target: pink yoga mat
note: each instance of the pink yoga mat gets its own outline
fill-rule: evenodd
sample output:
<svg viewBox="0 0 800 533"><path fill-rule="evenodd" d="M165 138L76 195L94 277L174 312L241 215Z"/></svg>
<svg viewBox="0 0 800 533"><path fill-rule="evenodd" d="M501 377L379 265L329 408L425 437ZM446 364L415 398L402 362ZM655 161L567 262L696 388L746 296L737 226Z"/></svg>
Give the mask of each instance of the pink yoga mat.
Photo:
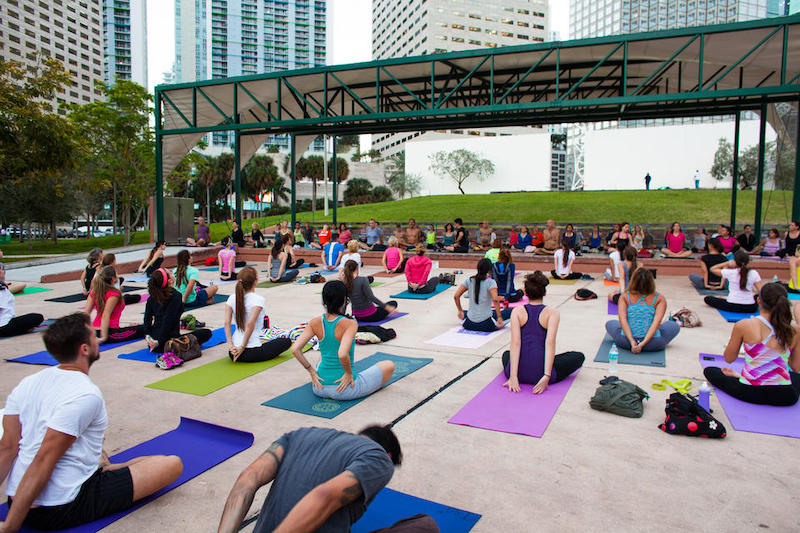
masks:
<svg viewBox="0 0 800 533"><path fill-rule="evenodd" d="M516 302L514 302L508 303L507 307L509 308L513 308L523 306L529 303L529 299L525 294L522 299Z"/></svg>
<svg viewBox="0 0 800 533"><path fill-rule="evenodd" d="M511 393L503 384L506 380L504 373L500 372L498 376L484 388L463 407L447 422L462 425L502 432L526 435L541 438L575 378L577 372L560 382L550 385L544 393L537 395L532 394L533 385L520 385L520 393Z"/></svg>
<svg viewBox="0 0 800 533"><path fill-rule="evenodd" d="M612 301L611 300L607 300L608 304L607 308L609 316L610 315L618 315L618 304L616 304Z"/></svg>
<svg viewBox="0 0 800 533"><path fill-rule="evenodd" d="M800 403L787 407L778 407L753 404L737 400L724 392L714 389L723 408L734 429L741 431L800 438ZM740 358L730 365L724 362L724 356L700 353L699 359L702 367L715 366L722 368L729 366L738 371L742 370L744 359Z"/></svg>

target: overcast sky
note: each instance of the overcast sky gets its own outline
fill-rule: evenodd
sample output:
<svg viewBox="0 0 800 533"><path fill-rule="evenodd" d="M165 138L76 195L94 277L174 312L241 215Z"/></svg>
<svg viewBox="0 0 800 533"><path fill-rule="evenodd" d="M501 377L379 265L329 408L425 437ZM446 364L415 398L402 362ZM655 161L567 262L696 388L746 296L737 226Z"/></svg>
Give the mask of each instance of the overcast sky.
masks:
<svg viewBox="0 0 800 533"><path fill-rule="evenodd" d="M337 64L371 60L371 0L328 0L329 29L327 42L328 48L328 64ZM163 74L171 70L175 55L174 22L174 0L147 0L148 36L148 79L151 91L154 86L163 82ZM568 8L569 0L549 0L551 21L551 28L560 32L562 41L568 38Z"/></svg>

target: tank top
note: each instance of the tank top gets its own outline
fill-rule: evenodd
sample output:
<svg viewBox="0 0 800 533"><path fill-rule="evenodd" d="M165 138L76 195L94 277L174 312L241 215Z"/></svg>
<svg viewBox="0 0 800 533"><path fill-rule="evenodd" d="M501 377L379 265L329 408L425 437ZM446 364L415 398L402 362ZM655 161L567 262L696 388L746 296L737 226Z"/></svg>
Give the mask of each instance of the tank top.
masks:
<svg viewBox="0 0 800 533"><path fill-rule="evenodd" d="M394 269L400 262L400 258L399 249L395 247L391 247L386 250L386 261L388 269Z"/></svg>
<svg viewBox="0 0 800 533"><path fill-rule="evenodd" d="M760 314L757 318L770 329L770 333L762 342L755 344L744 343L745 355L745 363L739 381L744 384L757 386L770 385L791 385L791 378L788 364L789 354L788 349L781 353L765 345L774 335L774 327Z"/></svg>
<svg viewBox="0 0 800 533"><path fill-rule="evenodd" d="M515 292L514 279L515 271L515 267L514 263L507 264L497 261L499 262L494 263L492 269L492 277L496 280L498 295L503 296L511 295Z"/></svg>
<svg viewBox="0 0 800 533"><path fill-rule="evenodd" d="M796 248L800 243L800 235L796 238L792 238L787 231L785 242L785 248L787 252L787 255L791 256L795 254Z"/></svg>
<svg viewBox="0 0 800 533"><path fill-rule="evenodd" d="M109 323L109 328L114 329L119 328L119 323L122 312L125 306L124 299L119 292L110 290L105 292L104 299L104 305L107 305L110 298L114 296L118 297L118 301L110 316ZM97 329L100 329L102 325L102 312L100 312L98 307L93 299L93 309L97 312L91 326ZM91 291L88 296L93 297L93 293Z"/></svg>
<svg viewBox="0 0 800 533"><path fill-rule="evenodd" d="M427 233L426 236L426 240L427 244L431 244L429 245L435 244L435 240L436 236L434 232L430 231L432 232Z"/></svg>
<svg viewBox="0 0 800 533"><path fill-rule="evenodd" d="M547 330L539 323L539 318L545 305L541 304L535 305L527 303L524 307L527 313L527 321L520 331L521 335L520 358L518 366L518 382L528 384L536 384L543 376L545 372L545 345ZM555 367L551 371L550 382L557 380ZM506 376L510 376L510 361L504 370Z"/></svg>
<svg viewBox="0 0 800 533"><path fill-rule="evenodd" d="M646 296L640 296L636 302L631 303L631 294L628 290L627 320L633 336L636 340L640 340L644 338L652 324L655 317L656 308L655 304L658 298L658 293L656 293L655 298L652 305L646 302ZM660 336L658 329L653 337Z"/></svg>
<svg viewBox="0 0 800 533"><path fill-rule="evenodd" d="M340 341L335 338L335 330L338 323L345 316L338 316L334 321L327 321L325 314L322 314L322 321L324 332L324 336L319 342L319 347L321 355L321 360L317 368L317 372L324 385L335 385L335 381L341 378L344 374L344 370L339 359L338 351L339 353ZM350 347L349 358L354 381L357 376L354 366L354 351L355 343L353 342Z"/></svg>
<svg viewBox="0 0 800 533"><path fill-rule="evenodd" d="M97 267L89 265L89 266L85 267L84 285L85 291L90 291L91 287L91 283L95 275Z"/></svg>
<svg viewBox="0 0 800 533"><path fill-rule="evenodd" d="M767 239L763 247L764 252L770 255L775 255L780 247L780 239L774 239L774 241L770 241L770 239Z"/></svg>
<svg viewBox="0 0 800 533"><path fill-rule="evenodd" d="M448 246L453 245L455 240L455 239L454 235L444 235L443 238L443 245Z"/></svg>
<svg viewBox="0 0 800 533"><path fill-rule="evenodd" d="M280 272L281 261L280 254L278 258L273 258L270 254L270 270L269 275L274 278L277 278Z"/></svg>

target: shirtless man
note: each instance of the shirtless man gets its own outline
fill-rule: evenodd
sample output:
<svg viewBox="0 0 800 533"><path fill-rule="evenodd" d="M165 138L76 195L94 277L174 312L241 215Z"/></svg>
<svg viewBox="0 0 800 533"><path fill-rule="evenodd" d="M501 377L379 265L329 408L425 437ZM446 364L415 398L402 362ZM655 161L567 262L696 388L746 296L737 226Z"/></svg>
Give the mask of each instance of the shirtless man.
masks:
<svg viewBox="0 0 800 533"><path fill-rule="evenodd" d="M411 218L409 222L408 228L406 229L405 236L406 236L404 245L409 248L415 248L422 240L422 233L420 229L416 224L415 219Z"/></svg>
<svg viewBox="0 0 800 533"><path fill-rule="evenodd" d="M560 230L556 228L553 219L548 219L546 227L543 232L544 240L543 246L536 249L535 253L542 255L544 254L552 256L559 247L560 239Z"/></svg>
<svg viewBox="0 0 800 533"><path fill-rule="evenodd" d="M402 225L398 223L395 228L394 235L398 239L398 244L401 248L405 249L408 245L406 241L406 232L402 229Z"/></svg>
<svg viewBox="0 0 800 533"><path fill-rule="evenodd" d="M489 224L488 220L484 220L479 227L479 245L484 249L488 250L491 246L491 244L494 239L494 233L492 229Z"/></svg>

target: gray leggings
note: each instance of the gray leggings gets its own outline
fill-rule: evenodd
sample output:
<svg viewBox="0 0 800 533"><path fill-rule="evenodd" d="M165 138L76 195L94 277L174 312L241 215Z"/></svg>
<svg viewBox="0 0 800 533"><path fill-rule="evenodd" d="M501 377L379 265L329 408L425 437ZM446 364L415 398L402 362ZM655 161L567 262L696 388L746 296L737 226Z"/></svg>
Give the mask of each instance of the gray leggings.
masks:
<svg viewBox="0 0 800 533"><path fill-rule="evenodd" d="M676 337L680 330L680 326L676 322L668 320L662 323L658 329L660 336L652 338L642 349L644 351L658 351L663 350L670 341ZM630 350L631 346L630 342L624 333L618 320L609 320L605 326L607 331L619 348Z"/></svg>
<svg viewBox="0 0 800 533"><path fill-rule="evenodd" d="M704 283L703 276L695 273L690 273L689 278L694 287L699 290L707 290ZM720 293L727 289L728 283L726 278L721 289L719 289Z"/></svg>

